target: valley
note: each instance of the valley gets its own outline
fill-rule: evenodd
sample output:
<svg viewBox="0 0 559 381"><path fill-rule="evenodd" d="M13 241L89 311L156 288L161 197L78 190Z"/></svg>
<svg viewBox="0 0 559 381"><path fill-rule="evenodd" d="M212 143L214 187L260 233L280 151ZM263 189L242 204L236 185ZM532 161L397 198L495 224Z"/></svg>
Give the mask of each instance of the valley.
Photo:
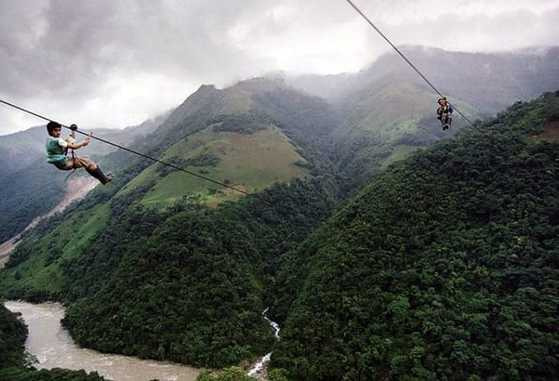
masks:
<svg viewBox="0 0 559 381"><path fill-rule="evenodd" d="M476 123L473 128L457 117L450 132L444 133L434 115L435 97L388 53L360 72L336 76L274 77L251 78L221 89L205 84L169 113L148 125L150 132L127 141L129 147L241 189L252 195L235 194L176 170L117 151L105 152L98 159L113 171L116 179L107 187L73 186L75 199L84 197L60 214L50 214L25 232L0 274L0 297L34 303L59 302L67 307L61 324L78 346L96 351L210 369L248 373L249 364L268 363L268 373L280 380L311 380L429 379L546 378L559 374L553 359L558 350L554 328L558 275L554 251L557 246L557 143L554 130L559 111L556 48L549 49L544 56L461 53L409 47L405 50L457 96L453 101ZM2 199L12 215L18 202L48 204L44 199L19 196ZM519 76L498 76L493 70L503 64ZM18 185L35 195L31 178L23 177ZM282 327L280 341L269 323L273 321ZM60 206L60 190L47 200ZM60 179L50 179L53 191L62 186ZM477 76L474 67L484 67L485 74ZM488 78L498 78L492 87L485 84Z"/></svg>

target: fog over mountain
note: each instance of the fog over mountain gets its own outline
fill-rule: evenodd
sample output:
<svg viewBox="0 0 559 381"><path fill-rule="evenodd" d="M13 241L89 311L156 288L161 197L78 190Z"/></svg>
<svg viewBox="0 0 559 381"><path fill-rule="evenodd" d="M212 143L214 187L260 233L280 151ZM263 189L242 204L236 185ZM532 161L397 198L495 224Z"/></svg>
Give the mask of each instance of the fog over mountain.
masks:
<svg viewBox="0 0 559 381"><path fill-rule="evenodd" d="M297 73L317 73L322 74L359 71L390 48L342 1L277 1L237 0L225 2L195 0L154 2L120 1L73 2L61 0L41 0L30 2L0 2L0 96L69 123L74 121L85 126L118 128L139 123L176 105L203 83L224 87L240 80L279 70ZM489 4L480 0L456 0L445 2L444 6L433 0L384 2L376 0L356 2L397 44L425 45L456 51L479 52L513 50L533 46L555 45L558 32L559 5L556 0L540 0L494 1ZM0 111L0 134L10 133L38 124L35 119L2 107Z"/></svg>
<svg viewBox="0 0 559 381"><path fill-rule="evenodd" d="M67 123L77 122L84 132L94 127L94 136L127 146L117 150L98 141L77 153L90 155L113 181L84 191L78 180L91 180L86 171L61 172L44 160L45 124L0 106L0 222L0 299L64 303L63 326L78 346L103 352L185 364L202 372L196 381L246 380L259 363L270 381L559 379L559 333L557 326L559 271L559 48L556 44L558 0L470 1L356 1L450 100L456 111L453 123L435 116L437 94L376 35L343 0L162 1L137 0L78 2L47 0L0 6L0 97ZM0 305L0 381L43 380L103 381L97 374L29 368L25 345L34 335ZM70 195L88 193L55 215ZM86 360L77 366L98 370Z"/></svg>

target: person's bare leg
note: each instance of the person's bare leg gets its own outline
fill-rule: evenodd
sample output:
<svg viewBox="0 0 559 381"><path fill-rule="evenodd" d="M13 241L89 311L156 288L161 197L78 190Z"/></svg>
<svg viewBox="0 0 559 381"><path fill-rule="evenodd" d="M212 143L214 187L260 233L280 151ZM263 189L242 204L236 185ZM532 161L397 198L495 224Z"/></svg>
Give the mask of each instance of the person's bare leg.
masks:
<svg viewBox="0 0 559 381"><path fill-rule="evenodd" d="M112 176L110 175L106 176L101 170L97 164L88 158L84 157L81 157L74 159L74 166L81 167L85 168L88 173L93 177L100 181L102 184L106 184L112 180Z"/></svg>

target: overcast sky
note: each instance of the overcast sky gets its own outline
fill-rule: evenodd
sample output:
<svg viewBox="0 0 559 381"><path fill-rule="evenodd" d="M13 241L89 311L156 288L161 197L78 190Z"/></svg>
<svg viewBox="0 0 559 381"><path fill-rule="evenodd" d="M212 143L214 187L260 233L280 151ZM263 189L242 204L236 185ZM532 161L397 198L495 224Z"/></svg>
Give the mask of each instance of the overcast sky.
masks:
<svg viewBox="0 0 559 381"><path fill-rule="evenodd" d="M389 48L385 44L343 0L19 0L0 0L0 97L67 123L75 122L84 128L97 127L123 127L139 123L179 104L201 84L229 85L239 80L279 70L297 73L334 73L360 70ZM529 46L557 45L559 41L559 0L354 0L396 44L418 44L463 51L487 51L510 50ZM38 120L0 105L0 135L42 124Z"/></svg>

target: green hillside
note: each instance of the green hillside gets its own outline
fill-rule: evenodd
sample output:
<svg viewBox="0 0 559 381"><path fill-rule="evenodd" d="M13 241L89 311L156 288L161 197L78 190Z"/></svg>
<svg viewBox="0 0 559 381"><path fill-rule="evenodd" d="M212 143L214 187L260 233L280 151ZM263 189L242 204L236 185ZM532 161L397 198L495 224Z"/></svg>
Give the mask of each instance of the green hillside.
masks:
<svg viewBox="0 0 559 381"><path fill-rule="evenodd" d="M20 245L10 259L2 281L2 286L5 290L9 290L6 295L24 295L29 299L41 300L46 295L56 296L64 289L63 276L60 265L82 254L101 232L108 222L110 211L108 205L100 204L89 210L73 214L68 218L60 218L63 222L59 224L51 231L44 235L39 231L33 231L32 235ZM43 227L48 223L44 222Z"/></svg>
<svg viewBox="0 0 559 381"><path fill-rule="evenodd" d="M442 131L440 124L434 116L436 99L431 90L423 84L400 78L395 74L390 73L377 79L368 87L348 94L338 105L343 115L348 115L334 132L338 157L338 166L351 180L345 185L349 188L357 188L363 184L372 176L378 173L392 163L405 158L418 149L427 147L440 140L450 138L467 124L456 113L452 130ZM472 120L477 115L471 106L459 100L453 100L454 104Z"/></svg>
<svg viewBox="0 0 559 381"><path fill-rule="evenodd" d="M0 173L0 181L2 185L0 189L0 242L6 241L22 231L35 217L45 214L57 205L63 199L66 186L65 179L68 174L57 170L42 158L31 163L29 167L3 176Z"/></svg>
<svg viewBox="0 0 559 381"><path fill-rule="evenodd" d="M330 120L326 103L316 98L300 95L273 81L251 80L224 90L204 86L175 110L154 134L133 148L251 192L258 192L258 196L241 197L162 165L130 158L110 186L98 188L78 205L27 233L0 275L0 290L5 297L31 300L59 300L68 304L65 324L79 344L103 351L212 367L235 365L264 354L273 343L273 332L260 314L265 307L267 287L277 269L277 258L306 237L328 214L336 200L337 188L324 144L335 125ZM115 152L107 156L107 162L125 163L127 154Z"/></svg>
<svg viewBox="0 0 559 381"><path fill-rule="evenodd" d="M419 148L424 148L444 138L452 137L454 133L465 125L459 115L455 111L454 128L444 133L434 116L437 96L409 66L395 53L388 53L380 57L368 67L356 73L347 73L326 76L309 75L286 78L290 85L307 93L325 98L339 111L341 118L335 133L337 171L346 175L345 187L347 193L351 193L392 162L400 160ZM449 96L449 100L472 120L492 116L515 102L528 100L546 91L553 91L559 87L558 64L559 49L555 47L542 50L538 53L530 52L483 53L455 52L421 46L404 46L399 47L443 93Z"/></svg>
<svg viewBox="0 0 559 381"><path fill-rule="evenodd" d="M446 307L464 304L464 314L479 313L469 302L475 279L492 276L486 287L492 301L507 293L491 288L502 283L493 258L483 259L479 277L459 279L453 276L469 266L463 254L483 248L499 251L509 229L522 249L533 243L528 227L494 221L506 201L508 209L517 210L513 202L527 207L541 201L526 193L525 164L539 190L549 186L541 176L540 165L553 174L553 124L540 128L547 115L541 104L556 102L551 95L529 105L516 105L512 112L482 127L482 132L459 133L465 124L458 122L449 133L443 133L433 116L434 99L422 85L384 73L366 88L358 88L336 105L288 87L283 81L257 78L222 89L204 85L177 107L153 133L131 145L134 149L255 194L245 197L167 167L117 150L102 158L106 168L117 168L112 184L96 188L85 200L28 232L0 275L0 295L14 299L62 301L68 306L64 323L79 345L104 351L215 368L241 364L269 352L275 343L272 330L260 314L269 304L286 329L272 360L277 367L285 367L295 379L370 379L415 374L418 378L436 376L451 378L440 369L451 369L447 354L441 354L433 339L413 334L424 330L415 321L444 322L445 335L470 343L446 315L433 317L420 308L414 316L395 315L435 301ZM315 231L346 195L354 193L364 183L372 183L355 199L350 200L327 225ZM536 346L556 345L544 334L535 337ZM443 139L449 140L426 153L412 153ZM462 374L488 375L483 364ZM469 102L456 101L462 110L473 116ZM491 346L491 351L508 360L509 346L500 352ZM441 254L452 258L440 265L433 265ZM519 184L507 182L514 172ZM447 289L457 290L461 295L447 294ZM491 197L494 191L509 193Z"/></svg>
<svg viewBox="0 0 559 381"><path fill-rule="evenodd" d="M175 144L164 153L161 159L192 171L221 181L251 193L260 191L276 182L286 182L305 175L306 162L298 153L295 146L277 128L257 123L258 131L247 133L245 129L238 132L221 130L224 121L216 125L188 136L188 138ZM215 206L219 202L238 199L240 195L236 192L218 186L179 171L170 170L160 164L154 164L146 169L122 190L122 194L144 187L150 189L140 202L146 206L168 206L179 200L186 194L196 195L202 202ZM241 124L241 128L247 127Z"/></svg>
<svg viewBox="0 0 559 381"><path fill-rule="evenodd" d="M558 251L559 243L559 148L557 141L549 138L559 119L559 95L548 94L530 103L518 103L494 119L391 167L373 181L284 261L275 290L282 297L275 305L276 316L283 320L282 338L272 356L273 366L287 368L293 380L439 379L445 380L514 379L546 380L559 378L557 322L559 273Z"/></svg>

